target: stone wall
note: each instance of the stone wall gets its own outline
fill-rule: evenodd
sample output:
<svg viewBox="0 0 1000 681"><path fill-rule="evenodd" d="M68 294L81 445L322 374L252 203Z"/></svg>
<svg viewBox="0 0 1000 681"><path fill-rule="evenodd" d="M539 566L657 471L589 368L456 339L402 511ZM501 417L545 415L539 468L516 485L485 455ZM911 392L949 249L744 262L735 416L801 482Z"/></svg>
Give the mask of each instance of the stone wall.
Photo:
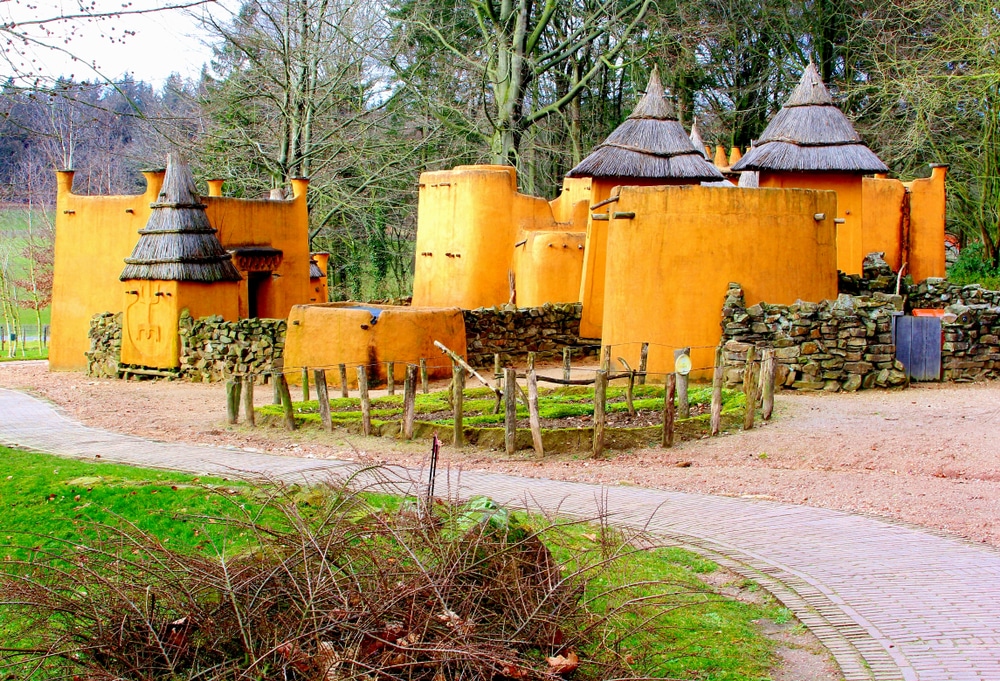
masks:
<svg viewBox="0 0 1000 681"><path fill-rule="evenodd" d="M262 375L271 371L275 362L283 356L286 326L286 321L281 319L245 319L234 322L226 322L220 315L194 319L184 312L179 321L180 350L180 372L183 377L196 381L219 381L233 374L242 375L248 373Z"/></svg>
<svg viewBox="0 0 1000 681"><path fill-rule="evenodd" d="M942 379L960 382L996 378L1000 367L1000 307L989 304L964 305L956 303L946 307L942 322L943 341L942 348ZM984 291L990 295L997 292Z"/></svg>
<svg viewBox="0 0 1000 681"><path fill-rule="evenodd" d="M106 312L95 315L91 320L88 335L90 342L90 348L85 354L87 358L87 374L91 376L117 378L120 359L120 355L122 331L122 313L114 313Z"/></svg>
<svg viewBox="0 0 1000 681"><path fill-rule="evenodd" d="M871 297L839 296L837 300L812 303L799 301L791 305L773 305L762 303L746 308L742 288L731 283L723 309L724 368L727 385L735 385L741 382L748 347L752 344L759 348L774 347L777 364L777 384L786 388L801 390L853 391L864 388L904 386L907 381L902 365L895 359L895 347L892 341L892 315L902 304L901 297L878 293Z"/></svg>
<svg viewBox="0 0 1000 681"><path fill-rule="evenodd" d="M504 364L524 359L528 352L536 352L538 359L549 359L562 356L563 348L572 347L574 357L600 354L599 345L581 341L579 332L582 304L571 304L548 304L533 308L516 308L512 306L481 308L463 311L466 330L468 362L474 366L493 366L493 354L499 353Z"/></svg>
<svg viewBox="0 0 1000 681"><path fill-rule="evenodd" d="M978 284L966 285L958 285L939 278L929 278L919 284L912 286L908 289L908 304L911 309L922 308L943 309L955 304L967 306L980 306L985 305L995 307L1000 306L1000 291L994 291L985 289Z"/></svg>

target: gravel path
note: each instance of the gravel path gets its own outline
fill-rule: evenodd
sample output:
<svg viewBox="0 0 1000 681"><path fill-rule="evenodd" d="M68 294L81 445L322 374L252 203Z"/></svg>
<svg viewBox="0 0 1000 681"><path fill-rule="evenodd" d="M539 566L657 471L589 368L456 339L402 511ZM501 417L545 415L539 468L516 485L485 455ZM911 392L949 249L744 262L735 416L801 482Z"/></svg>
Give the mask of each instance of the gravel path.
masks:
<svg viewBox="0 0 1000 681"><path fill-rule="evenodd" d="M753 431L687 443L670 450L644 449L615 453L607 460L587 461L572 457L548 457L541 463L526 455L509 461L501 452L457 451L444 447L442 463L467 470L487 470L525 476L777 500L819 507L874 514L947 531L974 541L1000 545L1000 383L951 385L926 384L899 392L866 391L852 394L778 394L775 420ZM91 379L79 374L47 372L45 362L0 364L0 387L25 389L55 402L85 424L161 440L232 446L291 456L421 465L426 457L427 443L402 443L387 439L325 434L315 431L288 433L276 428L225 428L224 424L224 394L222 385L173 382L131 382ZM270 387L256 390L259 405L270 402Z"/></svg>

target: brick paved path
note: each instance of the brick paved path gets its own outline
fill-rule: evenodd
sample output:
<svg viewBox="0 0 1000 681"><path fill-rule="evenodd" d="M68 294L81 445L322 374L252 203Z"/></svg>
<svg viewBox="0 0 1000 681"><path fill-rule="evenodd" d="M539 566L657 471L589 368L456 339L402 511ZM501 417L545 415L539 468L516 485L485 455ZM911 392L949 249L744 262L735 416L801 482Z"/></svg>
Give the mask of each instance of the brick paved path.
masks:
<svg viewBox="0 0 1000 681"><path fill-rule="evenodd" d="M796 614L833 653L847 680L908 681L971 680L1000 681L1000 552L915 528L842 512L779 503L625 487L610 487L473 472L452 473L438 483L438 494L487 494L499 501L590 517L604 509L616 524L644 527L657 535L689 547L762 584ZM0 388L0 443L68 456L164 468L203 474L254 474L308 481L353 470L357 464L276 456L212 447L156 442L84 427L41 400ZM420 473L392 467L387 474L407 489Z"/></svg>

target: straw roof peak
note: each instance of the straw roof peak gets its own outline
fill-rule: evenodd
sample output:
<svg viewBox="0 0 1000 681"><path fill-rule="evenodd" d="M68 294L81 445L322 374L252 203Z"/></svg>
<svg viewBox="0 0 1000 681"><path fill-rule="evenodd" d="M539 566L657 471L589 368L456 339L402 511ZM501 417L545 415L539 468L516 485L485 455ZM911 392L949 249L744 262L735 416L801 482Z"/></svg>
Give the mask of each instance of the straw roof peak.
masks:
<svg viewBox="0 0 1000 681"><path fill-rule="evenodd" d="M784 105L785 107L806 106L834 106L833 100L814 63L811 60L804 70L799 82Z"/></svg>
<svg viewBox="0 0 1000 681"><path fill-rule="evenodd" d="M638 119L677 120L670 103L667 99L659 75L658 66L654 65L643 97L639 100L629 118Z"/></svg>
<svg viewBox="0 0 1000 681"><path fill-rule="evenodd" d="M152 211L145 227L139 231L139 239L120 276L121 281L136 279L141 280L189 281L201 282L240 281L242 277L232 262L232 256L221 245L208 219L205 205L201 203L190 168L179 156L170 155L162 188L157 201L151 204Z"/></svg>
<svg viewBox="0 0 1000 681"><path fill-rule="evenodd" d="M585 158L567 173L567 177L635 178L690 181L691 182L721 180L723 175L713 166L705 161L704 152L695 146L678 120L665 96L658 70L654 67L645 93L636 106L631 115Z"/></svg>
<svg viewBox="0 0 1000 681"><path fill-rule="evenodd" d="M706 160L710 160L708 155L705 151L706 147L705 143L699 131L697 117L694 117L689 137L695 149L701 151Z"/></svg>
<svg viewBox="0 0 1000 681"><path fill-rule="evenodd" d="M740 160L731 167L733 171L755 170L797 172L801 171L840 172L863 174L888 172L888 168L865 144L848 118L834 103L814 64L810 62L806 67L798 84L783 107L771 120L754 147Z"/></svg>

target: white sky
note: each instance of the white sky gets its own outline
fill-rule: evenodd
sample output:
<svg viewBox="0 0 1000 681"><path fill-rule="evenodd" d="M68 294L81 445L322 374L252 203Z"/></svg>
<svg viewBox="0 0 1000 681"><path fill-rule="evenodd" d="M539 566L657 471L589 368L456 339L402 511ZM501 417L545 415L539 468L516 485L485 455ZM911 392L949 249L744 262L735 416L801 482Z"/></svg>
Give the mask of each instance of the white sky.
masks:
<svg viewBox="0 0 1000 681"><path fill-rule="evenodd" d="M93 64L104 77L115 79L128 73L157 87L174 71L186 78L197 78L204 64L211 60L211 49L206 43L208 36L201 28L195 15L211 12L216 16L225 16L227 6L236 6L232 0L221 0L187 10L167 9L146 14L124 15L103 20L85 19L49 22L41 26L25 26L22 30L43 43L56 46L63 51L37 46L4 47L6 60L0 60L0 75L5 79L16 71L27 72L32 66L47 77L72 76L79 80L93 80L99 77L89 65ZM24 22L81 14L80 2L52 0L0 0L0 24ZM159 9L191 0L86 0L92 13ZM124 31L134 31L136 35L124 35Z"/></svg>

